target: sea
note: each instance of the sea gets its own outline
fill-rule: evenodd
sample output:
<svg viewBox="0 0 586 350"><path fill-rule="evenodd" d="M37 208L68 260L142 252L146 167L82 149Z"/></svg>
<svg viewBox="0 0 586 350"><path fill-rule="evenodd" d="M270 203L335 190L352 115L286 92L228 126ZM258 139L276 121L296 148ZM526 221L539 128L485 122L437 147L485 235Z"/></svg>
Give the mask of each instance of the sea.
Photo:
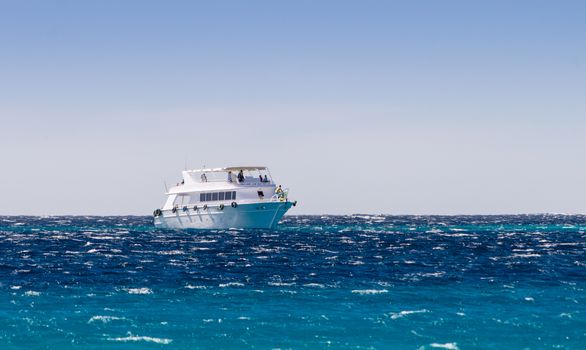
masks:
<svg viewBox="0 0 586 350"><path fill-rule="evenodd" d="M353 215L349 216L286 216L275 230L164 230L153 227L152 217L121 216L109 217L56 217L0 216L0 349L450 349L586 349L586 216L554 215L474 216L407 216Z"/></svg>

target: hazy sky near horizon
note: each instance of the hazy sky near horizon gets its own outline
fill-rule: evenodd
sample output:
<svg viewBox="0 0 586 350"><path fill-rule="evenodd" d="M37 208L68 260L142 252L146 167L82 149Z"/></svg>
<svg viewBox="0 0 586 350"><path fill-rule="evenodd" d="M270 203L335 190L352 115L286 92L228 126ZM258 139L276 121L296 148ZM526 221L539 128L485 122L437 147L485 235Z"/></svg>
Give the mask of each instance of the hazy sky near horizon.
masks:
<svg viewBox="0 0 586 350"><path fill-rule="evenodd" d="M0 215L91 214L150 214L164 202L164 182L175 183L186 164L189 168L248 164L269 166L276 180L291 189L291 196L300 203L290 214L355 213L420 214L525 213L546 212L586 213L586 2L579 1L0 1Z"/></svg>

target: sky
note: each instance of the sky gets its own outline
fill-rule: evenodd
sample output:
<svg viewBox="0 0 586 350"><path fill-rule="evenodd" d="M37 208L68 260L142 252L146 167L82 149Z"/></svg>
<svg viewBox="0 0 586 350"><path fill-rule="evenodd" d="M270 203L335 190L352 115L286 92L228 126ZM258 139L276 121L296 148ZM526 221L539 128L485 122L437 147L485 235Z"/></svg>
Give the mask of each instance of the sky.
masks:
<svg viewBox="0 0 586 350"><path fill-rule="evenodd" d="M586 1L195 1L32 1L0 0L0 215L149 215L164 202L165 183L177 183L184 168L267 165L278 183L290 188L290 197L300 202L289 214L441 214L586 213Z"/></svg>

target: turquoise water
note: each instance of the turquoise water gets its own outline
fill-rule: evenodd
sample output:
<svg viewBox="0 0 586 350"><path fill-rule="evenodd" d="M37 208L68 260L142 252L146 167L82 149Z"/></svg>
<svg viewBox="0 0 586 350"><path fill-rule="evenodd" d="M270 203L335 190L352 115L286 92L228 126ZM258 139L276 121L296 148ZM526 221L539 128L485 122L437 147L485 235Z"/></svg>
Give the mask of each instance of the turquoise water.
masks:
<svg viewBox="0 0 586 350"><path fill-rule="evenodd" d="M586 217L556 215L439 217L358 215L354 216L287 216L278 230L167 231L154 228L149 217L0 217L0 349L201 349L209 348L312 349L582 349L586 348Z"/></svg>

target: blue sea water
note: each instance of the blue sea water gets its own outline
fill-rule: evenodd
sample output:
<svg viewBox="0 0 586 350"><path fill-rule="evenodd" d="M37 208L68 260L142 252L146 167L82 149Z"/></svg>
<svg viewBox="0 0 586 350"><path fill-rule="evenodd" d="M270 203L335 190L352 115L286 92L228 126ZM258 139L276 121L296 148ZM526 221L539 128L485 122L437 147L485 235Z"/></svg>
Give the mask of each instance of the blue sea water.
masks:
<svg viewBox="0 0 586 350"><path fill-rule="evenodd" d="M353 216L287 216L277 230L176 231L155 229L150 217L0 217L0 349L221 349L228 348L289 349L586 349L586 216L549 215L511 216Z"/></svg>

